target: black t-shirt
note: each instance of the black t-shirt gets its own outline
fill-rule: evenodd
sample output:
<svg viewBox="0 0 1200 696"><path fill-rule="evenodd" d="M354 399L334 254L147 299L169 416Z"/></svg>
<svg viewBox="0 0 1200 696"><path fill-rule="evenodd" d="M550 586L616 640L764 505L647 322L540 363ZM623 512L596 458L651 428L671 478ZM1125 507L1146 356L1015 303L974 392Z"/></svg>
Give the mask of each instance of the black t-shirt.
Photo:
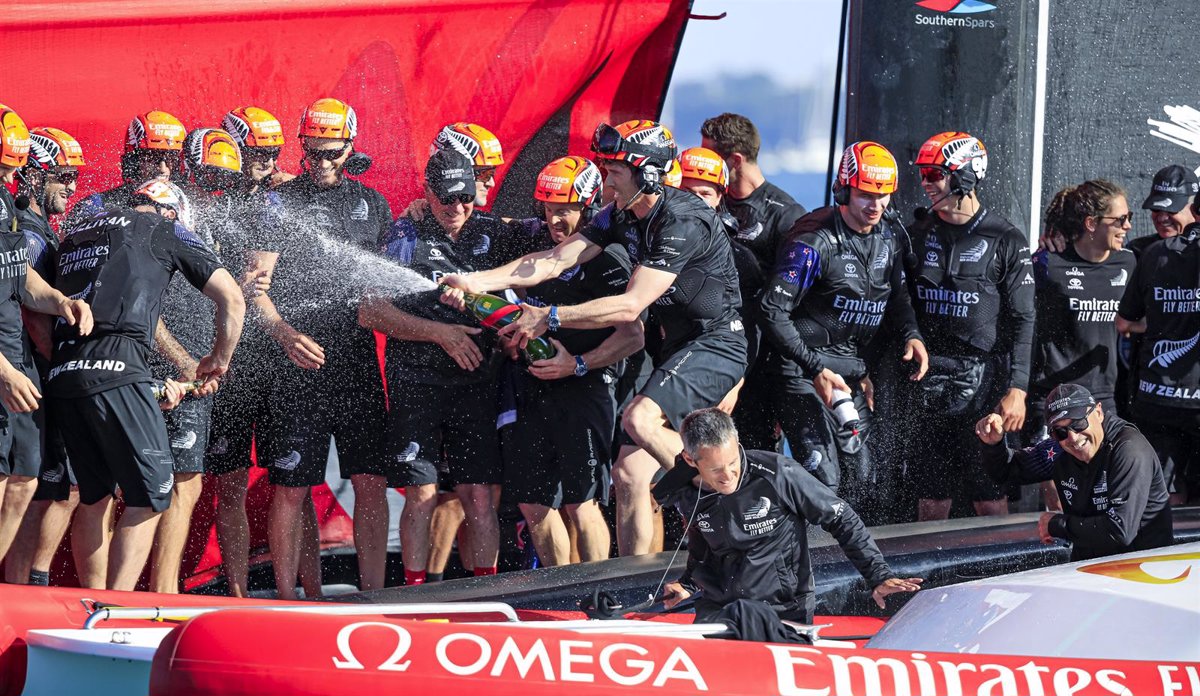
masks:
<svg viewBox="0 0 1200 696"><path fill-rule="evenodd" d="M162 308L163 296L173 273L178 270L199 291L221 264L196 238L164 217L123 208L110 208L101 215L72 227L54 258L54 286L64 294L90 303L95 327L90 335L80 338L76 328L60 320L54 325L53 350L47 388L49 395L60 397L84 396L127 384L151 379L147 361L155 327Z"/></svg>
<svg viewBox="0 0 1200 696"><path fill-rule="evenodd" d="M194 291L182 275L173 275L164 296L161 317L169 332L194 360L198 360L211 350L215 336L214 318L216 306L208 298ZM211 233L211 226L205 222L206 214L197 215L196 230L189 230L178 222L174 223L176 235L187 243L210 252L219 259L214 250L215 245ZM176 374L177 367L154 350L151 354L150 365L155 376L171 376ZM193 198L193 206L203 199Z"/></svg>
<svg viewBox="0 0 1200 696"><path fill-rule="evenodd" d="M1057 384L1070 383L1085 386L1097 399L1112 398L1115 392L1118 336L1115 325L1116 311L1136 266L1134 254L1127 250L1114 251L1102 262L1091 262L1080 257L1071 245L1061 253L1039 251L1033 258L1037 314L1033 358L1033 373L1030 392L1035 398L1044 398Z"/></svg>
<svg viewBox="0 0 1200 696"><path fill-rule="evenodd" d="M883 221L864 235L848 229L837 207L831 206L812 212L798 222L780 248L778 261L765 285L760 304L760 323L774 353L768 359L768 370L790 376L814 377L826 367L845 377L859 378L866 372L862 354L885 320L889 331L905 340L920 337L907 292L904 288L899 244L889 224Z"/></svg>
<svg viewBox="0 0 1200 696"><path fill-rule="evenodd" d="M667 187L647 217L640 220L609 205L602 209L581 233L593 243L603 247L613 244L623 245L632 263L676 275L673 285L650 306L650 312L659 322L663 335L662 356L672 355L688 343L707 333L732 331L742 334L742 323L736 309L741 305L737 273L729 238L715 212L698 197L689 192Z"/></svg>
<svg viewBox="0 0 1200 696"><path fill-rule="evenodd" d="M275 188L280 204L278 224L268 225L262 232L272 235L260 248L279 253L269 294L284 321L297 330L311 337L324 348L327 362L325 369L357 369L374 366L375 346L372 332L359 326L357 316L359 302L373 280L363 270L369 258L377 253L379 241L393 224L390 208L380 193L353 179L343 179L338 186L325 189L318 187L308 175L301 175Z"/></svg>
<svg viewBox="0 0 1200 696"><path fill-rule="evenodd" d="M602 297L620 295L626 290L631 272L631 263L625 249L619 245L608 245L601 254L586 263L568 269L556 278L544 282L528 290L525 302L533 306L576 305ZM596 348L614 332L614 327L598 329L579 329L561 328L552 335L573 355L580 355ZM543 222L542 229L546 239L551 240Z"/></svg>
<svg viewBox="0 0 1200 696"><path fill-rule="evenodd" d="M553 246L547 235L541 234L537 221L520 221L508 223L488 213L473 213L453 241L432 215L427 215L419 223L402 216L378 242L384 255L436 283L445 275L485 270L497 267L525 254ZM398 369L402 379L416 383L442 385L470 384L492 379L495 370L489 365L494 339L492 332L486 331L473 338L485 354L485 365L471 372L462 370L437 343L388 339L386 356L388 367ZM401 296L395 303L398 308L414 316L447 324L477 326L476 319L439 302L437 288Z"/></svg>
<svg viewBox="0 0 1200 696"><path fill-rule="evenodd" d="M21 305L26 295L26 282L29 265L28 247L24 234L11 232L9 227L0 228L0 352L14 366L19 368L32 366L32 357L21 316Z"/></svg>
<svg viewBox="0 0 1200 696"><path fill-rule="evenodd" d="M108 208L128 206L132 194L143 182L126 181L111 189L91 194L78 201L71 209L61 223L61 229L68 230L77 225L90 220Z"/></svg>
<svg viewBox="0 0 1200 696"><path fill-rule="evenodd" d="M778 247L796 222L807 213L806 209L785 192L769 182L764 182L744 199L736 199L727 193L723 198L724 207L738 222L734 238L753 252L763 272L769 272L775 264Z"/></svg>
<svg viewBox="0 0 1200 696"><path fill-rule="evenodd" d="M1007 220L983 208L964 225L950 225L933 214L913 223L911 237L918 266L909 276L914 308L920 328L931 354L950 356L1009 355L1009 388L1028 389L1034 326L1034 284L1027 238Z"/></svg>
<svg viewBox="0 0 1200 696"><path fill-rule="evenodd" d="M1134 254L1135 258L1140 258L1143 253L1152 245L1162 239L1156 232L1143 236L1131 239L1126 244L1126 248Z"/></svg>
<svg viewBox="0 0 1200 696"><path fill-rule="evenodd" d="M1140 342L1137 360L1139 378L1135 401L1176 408L1200 409L1200 240L1200 225L1191 225L1182 234L1152 245L1141 257L1119 306L1119 315L1129 321L1146 320L1147 329Z"/></svg>

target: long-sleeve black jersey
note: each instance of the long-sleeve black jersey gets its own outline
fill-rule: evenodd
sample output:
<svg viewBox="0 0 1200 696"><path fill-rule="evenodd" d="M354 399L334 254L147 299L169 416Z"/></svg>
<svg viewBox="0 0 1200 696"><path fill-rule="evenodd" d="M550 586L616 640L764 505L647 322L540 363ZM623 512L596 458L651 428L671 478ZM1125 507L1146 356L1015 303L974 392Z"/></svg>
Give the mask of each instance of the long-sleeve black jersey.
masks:
<svg viewBox="0 0 1200 696"><path fill-rule="evenodd" d="M739 487L729 495L699 490L692 481L698 471L681 460L655 488L655 496L662 504L674 504L688 520L688 564L680 583L701 588L705 604L721 606L738 599L755 599L765 601L784 617L811 623L814 609L814 584L807 538L808 524L818 525L833 535L849 559L872 588L895 576L859 517L851 507L790 458L770 451L745 450Z"/></svg>
<svg viewBox="0 0 1200 696"><path fill-rule="evenodd" d="M1116 311L1137 264L1132 252L1123 249L1113 252L1103 262L1091 262L1081 257L1070 246L1060 254L1042 250L1033 257L1037 317L1033 355L1033 374L1029 393L1042 398L1060 383L1072 383L1085 386L1096 399L1113 398L1115 391L1117 368L1118 336L1115 324Z"/></svg>
<svg viewBox="0 0 1200 696"><path fill-rule="evenodd" d="M861 354L885 321L889 330L904 340L920 337L910 300L904 287L899 245L889 225L884 221L864 235L848 229L836 207L826 207L802 217L781 246L775 268L765 284L760 302L760 321L765 336L774 350L769 369L790 376L814 377L827 366L827 358L861 362Z"/></svg>
<svg viewBox="0 0 1200 696"><path fill-rule="evenodd" d="M1090 462L1083 462L1067 453L1052 438L1020 451L1008 449L1004 443L983 447L982 461L986 471L996 481L1025 484L1051 480L1055 482L1064 512L1052 518L1049 527L1051 535L1073 543L1071 560L1084 560L1095 557L1173 544L1172 520L1167 491L1156 452L1136 427L1113 414L1105 414L1103 425L1104 440Z"/></svg>
<svg viewBox="0 0 1200 696"><path fill-rule="evenodd" d="M1035 319L1034 304L1034 281L1027 238L1016 228L998 215L982 207L971 220L962 225L951 225L932 214L914 223L910 231L917 265L908 275L917 320L931 354L951 356L1002 354L1008 355L1009 387L1028 390Z"/></svg>
<svg viewBox="0 0 1200 696"><path fill-rule="evenodd" d="M797 221L807 213L806 209L795 201L791 196L769 182L763 182L745 199L736 199L727 193L723 198L725 209L733 216L737 223L733 238L753 252L763 273L769 272L774 266L779 245Z"/></svg>
<svg viewBox="0 0 1200 696"><path fill-rule="evenodd" d="M1129 321L1146 320L1147 329L1141 340L1137 361L1138 383L1135 401L1176 408L1200 409L1200 225L1191 225L1182 234L1151 245L1142 255L1119 306L1119 315Z"/></svg>

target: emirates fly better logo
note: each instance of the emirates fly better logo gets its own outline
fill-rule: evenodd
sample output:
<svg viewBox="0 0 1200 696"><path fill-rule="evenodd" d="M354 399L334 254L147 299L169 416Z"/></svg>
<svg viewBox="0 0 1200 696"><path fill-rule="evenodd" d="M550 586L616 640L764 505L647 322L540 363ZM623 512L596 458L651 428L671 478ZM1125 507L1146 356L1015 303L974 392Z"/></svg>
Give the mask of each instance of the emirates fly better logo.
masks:
<svg viewBox="0 0 1200 696"><path fill-rule="evenodd" d="M916 5L937 14L925 14L918 11L914 20L916 24L948 28L995 29L995 20L978 18L976 16L994 11L997 6L978 0L919 0Z"/></svg>

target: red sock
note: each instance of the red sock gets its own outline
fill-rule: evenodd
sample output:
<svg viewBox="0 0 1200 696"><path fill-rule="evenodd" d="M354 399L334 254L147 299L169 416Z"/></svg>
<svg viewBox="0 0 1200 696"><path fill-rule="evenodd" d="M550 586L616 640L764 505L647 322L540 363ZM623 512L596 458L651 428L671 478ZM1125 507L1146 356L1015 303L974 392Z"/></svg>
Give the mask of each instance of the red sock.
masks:
<svg viewBox="0 0 1200 696"><path fill-rule="evenodd" d="M404 571L405 579L405 585L420 585L426 582L426 570L414 571L406 570Z"/></svg>
<svg viewBox="0 0 1200 696"><path fill-rule="evenodd" d="M492 566L490 567L474 567L474 575L477 576L497 575L497 566Z"/></svg>

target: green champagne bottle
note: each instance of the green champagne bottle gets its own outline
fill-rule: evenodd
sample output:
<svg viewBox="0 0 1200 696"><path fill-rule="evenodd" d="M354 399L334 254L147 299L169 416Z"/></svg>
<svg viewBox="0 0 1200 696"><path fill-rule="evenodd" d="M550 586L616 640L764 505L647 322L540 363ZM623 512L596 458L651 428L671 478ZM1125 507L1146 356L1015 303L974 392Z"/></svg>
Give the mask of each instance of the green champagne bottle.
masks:
<svg viewBox="0 0 1200 696"><path fill-rule="evenodd" d="M196 380L182 383L185 395L193 392L204 384L204 380ZM166 384L153 384L153 395L156 400L160 401L166 398Z"/></svg>
<svg viewBox="0 0 1200 696"><path fill-rule="evenodd" d="M474 316L484 328L499 330L515 321L521 314L520 306L512 303L501 297L484 293L472 293L463 291L466 310ZM552 358L558 353L553 344L543 337L537 337L528 342L524 352L529 362ZM451 288L441 284L440 288L443 292Z"/></svg>

